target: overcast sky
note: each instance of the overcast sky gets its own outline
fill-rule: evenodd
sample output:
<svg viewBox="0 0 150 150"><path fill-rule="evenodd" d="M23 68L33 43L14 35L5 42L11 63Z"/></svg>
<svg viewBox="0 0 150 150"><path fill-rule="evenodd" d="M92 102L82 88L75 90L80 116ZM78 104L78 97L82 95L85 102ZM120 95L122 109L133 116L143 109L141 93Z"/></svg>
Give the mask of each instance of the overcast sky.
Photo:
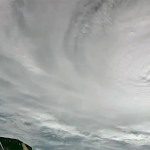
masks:
<svg viewBox="0 0 150 150"><path fill-rule="evenodd" d="M17 138L29 144L38 150L59 150L129 150L133 149L140 150L146 150L150 148L149 131L150 104L149 100L150 94L150 32L149 28L150 22L150 1L146 0L0 0L0 103L0 132L1 136Z"/></svg>

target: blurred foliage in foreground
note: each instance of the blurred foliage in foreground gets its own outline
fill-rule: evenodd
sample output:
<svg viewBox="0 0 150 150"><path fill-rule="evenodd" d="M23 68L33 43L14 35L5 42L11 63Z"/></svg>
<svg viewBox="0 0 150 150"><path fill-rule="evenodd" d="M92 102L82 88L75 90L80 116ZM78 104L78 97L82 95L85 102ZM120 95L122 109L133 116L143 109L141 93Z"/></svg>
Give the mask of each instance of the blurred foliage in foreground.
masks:
<svg viewBox="0 0 150 150"><path fill-rule="evenodd" d="M32 150L32 148L28 145L19 140L15 139L8 138L2 137L0 137L0 143L1 141L0 146L0 150Z"/></svg>

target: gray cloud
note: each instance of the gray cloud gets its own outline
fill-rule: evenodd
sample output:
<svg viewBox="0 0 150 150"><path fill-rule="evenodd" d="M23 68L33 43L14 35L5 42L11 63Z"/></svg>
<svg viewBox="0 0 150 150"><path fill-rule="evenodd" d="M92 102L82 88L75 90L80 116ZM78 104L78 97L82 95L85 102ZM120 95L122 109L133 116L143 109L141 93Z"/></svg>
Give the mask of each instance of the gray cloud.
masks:
<svg viewBox="0 0 150 150"><path fill-rule="evenodd" d="M0 11L0 94L0 132L2 136L18 138L32 146L36 149L57 149L68 150L72 149L91 150L130 149L145 150L149 148L149 75L149 53L149 17L150 13L149 6L150 1L130 0L42 0L13 0L1 0Z"/></svg>

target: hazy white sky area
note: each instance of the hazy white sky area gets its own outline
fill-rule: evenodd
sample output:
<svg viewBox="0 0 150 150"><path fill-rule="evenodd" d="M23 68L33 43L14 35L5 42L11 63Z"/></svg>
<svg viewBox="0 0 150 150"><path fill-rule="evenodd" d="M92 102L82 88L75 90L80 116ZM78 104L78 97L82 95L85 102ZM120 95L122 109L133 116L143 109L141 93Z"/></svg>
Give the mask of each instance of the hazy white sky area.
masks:
<svg viewBox="0 0 150 150"><path fill-rule="evenodd" d="M19 139L32 146L34 150L137 150L150 150L150 0L0 0L0 103L0 135L6 137L15 138Z"/></svg>

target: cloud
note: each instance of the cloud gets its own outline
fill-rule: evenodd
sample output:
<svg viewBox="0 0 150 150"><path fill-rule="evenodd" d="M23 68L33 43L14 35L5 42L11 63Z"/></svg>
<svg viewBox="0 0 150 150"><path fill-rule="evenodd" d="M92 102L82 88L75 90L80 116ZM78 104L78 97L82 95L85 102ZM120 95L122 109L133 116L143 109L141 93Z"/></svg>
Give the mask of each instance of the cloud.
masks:
<svg viewBox="0 0 150 150"><path fill-rule="evenodd" d="M144 1L104 0L64 0L60 1L48 0L43 1L31 0L13 0L1 0L0 13L0 52L0 123L0 129L2 135L20 138L36 148L43 149L48 149L51 145L51 149L117 149L146 148L149 143L148 139L149 131L145 122L148 122L149 116L149 13L149 2L145 0Z"/></svg>

